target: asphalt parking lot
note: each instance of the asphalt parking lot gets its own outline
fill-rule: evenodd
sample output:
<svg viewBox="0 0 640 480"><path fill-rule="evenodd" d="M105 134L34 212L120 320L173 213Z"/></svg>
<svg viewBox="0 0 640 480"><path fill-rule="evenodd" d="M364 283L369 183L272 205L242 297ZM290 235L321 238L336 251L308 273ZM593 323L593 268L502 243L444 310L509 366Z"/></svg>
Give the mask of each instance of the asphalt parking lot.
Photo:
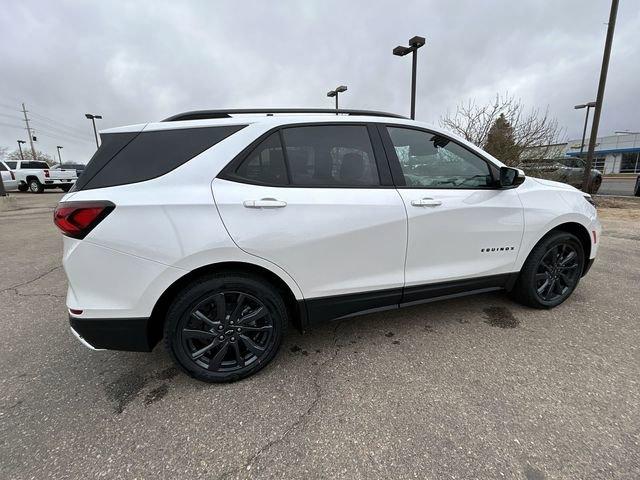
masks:
<svg viewBox="0 0 640 480"><path fill-rule="evenodd" d="M601 209L604 228L600 254L592 270L565 304L551 311L537 311L514 304L504 294L488 294L360 317L323 326L303 336L290 328L281 351L273 363L251 379L228 385L206 385L178 373L160 345L152 354L88 351L70 334L64 302L66 283L60 260L62 239L51 221L51 212L61 194L47 192L41 195L17 194L22 210L0 213L0 326L2 333L0 384L0 479L152 478L165 479L279 478L394 478L623 479L640 478L640 207Z"/></svg>

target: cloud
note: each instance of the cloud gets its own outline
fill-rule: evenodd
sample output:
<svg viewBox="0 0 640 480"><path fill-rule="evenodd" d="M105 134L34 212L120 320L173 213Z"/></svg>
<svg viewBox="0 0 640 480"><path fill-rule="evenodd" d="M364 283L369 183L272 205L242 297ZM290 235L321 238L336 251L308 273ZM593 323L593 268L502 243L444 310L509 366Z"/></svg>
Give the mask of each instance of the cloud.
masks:
<svg viewBox="0 0 640 480"><path fill-rule="evenodd" d="M506 90L522 99L526 106L550 110L571 137L579 136L583 117L572 106L595 98L608 16L608 2L470 1L445 2L427 1L320 1L244 2L226 1L54 2L30 0L6 4L0 14L0 145L14 146L16 138L25 138L18 110L21 101L27 104L39 135L39 148L53 154L58 143L64 145L65 160L87 162L94 150L91 127L83 113L102 113L101 128L157 120L180 111L203 108L287 106L332 107L325 93L341 83L350 88L340 99L344 107L409 112L410 59L392 56L391 49L416 34L426 36L427 44L419 53L417 117L434 123L446 110L471 97L483 102ZM639 129L635 101L640 70L640 13L633 2L621 2L600 131L605 134L623 128Z"/></svg>

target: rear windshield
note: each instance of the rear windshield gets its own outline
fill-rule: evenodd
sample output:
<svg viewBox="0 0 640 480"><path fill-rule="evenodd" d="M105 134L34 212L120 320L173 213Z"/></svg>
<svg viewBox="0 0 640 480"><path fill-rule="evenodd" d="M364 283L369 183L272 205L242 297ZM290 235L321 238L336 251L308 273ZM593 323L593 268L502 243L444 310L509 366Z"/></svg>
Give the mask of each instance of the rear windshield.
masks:
<svg viewBox="0 0 640 480"><path fill-rule="evenodd" d="M21 169L50 169L49 165L45 162L37 161L24 161L22 162L21 163Z"/></svg>
<svg viewBox="0 0 640 480"><path fill-rule="evenodd" d="M106 134L101 136L102 144L85 168L82 175L75 184L74 191L121 185L149 180L168 173L244 127L245 126L219 126L198 128L163 130L158 131Z"/></svg>

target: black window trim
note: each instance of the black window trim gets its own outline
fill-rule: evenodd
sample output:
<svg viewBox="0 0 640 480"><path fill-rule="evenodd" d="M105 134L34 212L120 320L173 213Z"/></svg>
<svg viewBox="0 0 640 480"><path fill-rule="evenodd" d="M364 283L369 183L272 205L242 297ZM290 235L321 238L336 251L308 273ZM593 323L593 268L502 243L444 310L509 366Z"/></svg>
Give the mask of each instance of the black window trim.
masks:
<svg viewBox="0 0 640 480"><path fill-rule="evenodd" d="M348 122L340 121L336 122L326 121L328 122L295 122L282 124L270 129L258 137L230 161L220 172L216 178L246 184L272 187L277 188L323 188L346 189L381 189L396 188L393 182L388 160L378 131L373 122ZM291 183L290 169L283 134L283 129L290 128L316 126L346 126L362 126L366 127L378 172L380 185L357 185L321 184L299 185ZM253 153L256 148L274 132L278 132L283 151L283 155L289 184L276 184L247 179L236 174L237 168Z"/></svg>
<svg viewBox="0 0 640 480"><path fill-rule="evenodd" d="M436 131L421 127L411 125L387 123L376 123L388 159L391 172L396 188L400 189L459 190L498 190L505 189L500 186L498 181L499 175L499 167L486 157L471 149L446 133ZM468 186L462 187L440 186L407 186L405 180L401 165L394 146L387 128L403 128L441 136L461 147L485 162L487 164L492 180L493 186Z"/></svg>

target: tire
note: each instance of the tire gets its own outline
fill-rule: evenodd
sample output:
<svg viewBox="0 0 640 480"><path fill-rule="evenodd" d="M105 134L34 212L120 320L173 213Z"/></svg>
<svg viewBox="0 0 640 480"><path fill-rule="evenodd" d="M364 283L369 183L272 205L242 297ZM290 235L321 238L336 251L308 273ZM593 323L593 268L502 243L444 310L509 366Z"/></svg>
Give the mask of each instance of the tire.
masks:
<svg viewBox="0 0 640 480"><path fill-rule="evenodd" d="M597 177L595 178L594 178L589 187L589 194L596 194L601 186L602 182L602 178L601 177Z"/></svg>
<svg viewBox="0 0 640 480"><path fill-rule="evenodd" d="M18 186L18 191L23 192L27 192L29 188L27 184L22 184L21 182Z"/></svg>
<svg viewBox="0 0 640 480"><path fill-rule="evenodd" d="M64 193L69 192L72 187L72 185L63 185L59 187Z"/></svg>
<svg viewBox="0 0 640 480"><path fill-rule="evenodd" d="M556 231L545 236L532 250L524 264L511 294L514 299L520 303L534 308L549 309L561 304L570 296L577 286L581 277L585 264L584 251L582 245L576 236L566 232ZM566 260L572 252L574 253L570 260Z"/></svg>
<svg viewBox="0 0 640 480"><path fill-rule="evenodd" d="M30 179L28 182L28 188L31 193L42 193L44 190L44 186L36 179Z"/></svg>
<svg viewBox="0 0 640 480"><path fill-rule="evenodd" d="M284 330L288 320L286 307L278 291L259 277L238 272L215 274L200 278L187 286L178 294L168 310L164 330L165 345L173 359L181 369L194 378L211 383L230 382L242 379L254 374L268 364L275 356L282 342ZM219 315L218 310L224 310L224 315Z"/></svg>

